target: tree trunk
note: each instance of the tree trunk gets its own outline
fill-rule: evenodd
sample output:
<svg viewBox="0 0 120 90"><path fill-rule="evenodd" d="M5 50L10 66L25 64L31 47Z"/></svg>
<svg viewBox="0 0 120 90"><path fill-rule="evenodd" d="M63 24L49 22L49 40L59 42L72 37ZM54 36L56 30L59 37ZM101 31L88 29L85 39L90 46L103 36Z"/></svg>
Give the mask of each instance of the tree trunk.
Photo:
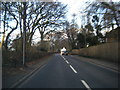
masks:
<svg viewBox="0 0 120 90"><path fill-rule="evenodd" d="M8 50L8 40L10 36L10 34L16 29L12 29L8 34L6 38L5 45L5 49Z"/></svg>
<svg viewBox="0 0 120 90"><path fill-rule="evenodd" d="M4 19L3 23L4 27L3 26L4 30L2 40L1 45L4 44L5 31L6 31L5 28L6 30L5 26L6 24L5 20L6 22L6 14L7 10L5 6L5 10ZM5 5L6 5L6 4L5 3Z"/></svg>

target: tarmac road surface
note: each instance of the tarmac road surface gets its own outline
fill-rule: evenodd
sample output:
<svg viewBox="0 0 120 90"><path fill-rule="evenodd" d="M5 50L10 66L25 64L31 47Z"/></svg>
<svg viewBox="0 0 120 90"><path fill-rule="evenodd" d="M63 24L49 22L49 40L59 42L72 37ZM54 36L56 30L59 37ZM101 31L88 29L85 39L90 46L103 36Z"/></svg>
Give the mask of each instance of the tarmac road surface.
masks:
<svg viewBox="0 0 120 90"><path fill-rule="evenodd" d="M91 90L93 88L118 88L118 73L107 68L101 67L95 64L84 61L86 60L81 60L77 58L72 57L69 55L65 55L55 54L49 61L49 62L42 67L26 80L16 88L85 88L89 90Z"/></svg>

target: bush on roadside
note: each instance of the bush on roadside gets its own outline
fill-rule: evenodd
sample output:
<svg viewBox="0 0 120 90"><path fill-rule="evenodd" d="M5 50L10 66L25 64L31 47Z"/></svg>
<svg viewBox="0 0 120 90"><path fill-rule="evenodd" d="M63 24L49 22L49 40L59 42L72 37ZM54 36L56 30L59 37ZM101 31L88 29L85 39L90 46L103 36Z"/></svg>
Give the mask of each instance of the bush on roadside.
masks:
<svg viewBox="0 0 120 90"><path fill-rule="evenodd" d="M3 48L2 53L4 54L2 55L3 61L3 66L15 67L22 66L23 56L22 48L17 49L19 48L16 49L18 50L10 51L12 50L7 50ZM26 62L28 62L39 59L42 57L43 57L49 54L48 52L39 50L38 47L33 46L30 46L26 47L26 57L25 58Z"/></svg>

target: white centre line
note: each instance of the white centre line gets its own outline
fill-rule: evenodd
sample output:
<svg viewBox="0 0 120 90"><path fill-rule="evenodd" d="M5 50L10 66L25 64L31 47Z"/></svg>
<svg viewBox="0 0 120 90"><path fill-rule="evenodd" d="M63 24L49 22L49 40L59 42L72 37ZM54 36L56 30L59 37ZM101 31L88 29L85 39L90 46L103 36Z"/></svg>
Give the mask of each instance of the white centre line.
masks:
<svg viewBox="0 0 120 90"><path fill-rule="evenodd" d="M70 68L75 72L73 73L77 73L77 71L70 65L69 64Z"/></svg>
<svg viewBox="0 0 120 90"><path fill-rule="evenodd" d="M75 73L77 73L77 71L70 65L69 64L70 67L74 72ZM61 55L63 59L64 59L67 64L68 64L70 63Z"/></svg>
<svg viewBox="0 0 120 90"><path fill-rule="evenodd" d="M63 59L64 59L67 64L69 64L70 68L72 69L74 73L78 73L77 72L69 63L66 59L67 58L65 58L61 55ZM84 80L81 80L81 81L85 87L89 90L92 90Z"/></svg>
<svg viewBox="0 0 120 90"><path fill-rule="evenodd" d="M69 64L69 62L61 55L67 64Z"/></svg>
<svg viewBox="0 0 120 90"><path fill-rule="evenodd" d="M66 60L62 55L61 55L64 60Z"/></svg>
<svg viewBox="0 0 120 90"><path fill-rule="evenodd" d="M66 63L69 64L69 63L66 59Z"/></svg>
<svg viewBox="0 0 120 90"><path fill-rule="evenodd" d="M81 81L85 87L89 90L92 90L84 80L81 80Z"/></svg>

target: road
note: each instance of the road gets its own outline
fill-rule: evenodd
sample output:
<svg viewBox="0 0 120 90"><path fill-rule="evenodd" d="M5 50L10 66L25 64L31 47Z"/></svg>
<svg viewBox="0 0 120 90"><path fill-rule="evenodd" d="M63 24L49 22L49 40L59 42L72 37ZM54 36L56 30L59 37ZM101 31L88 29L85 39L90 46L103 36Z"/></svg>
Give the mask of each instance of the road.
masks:
<svg viewBox="0 0 120 90"><path fill-rule="evenodd" d="M50 58L49 62L45 65L42 67L30 77L20 85L19 86L18 88L85 88L89 90L91 90L93 88L118 88L118 73L109 69L102 67L99 66L92 63L87 62L73 57L69 55L64 56L66 55L55 54L52 58Z"/></svg>

